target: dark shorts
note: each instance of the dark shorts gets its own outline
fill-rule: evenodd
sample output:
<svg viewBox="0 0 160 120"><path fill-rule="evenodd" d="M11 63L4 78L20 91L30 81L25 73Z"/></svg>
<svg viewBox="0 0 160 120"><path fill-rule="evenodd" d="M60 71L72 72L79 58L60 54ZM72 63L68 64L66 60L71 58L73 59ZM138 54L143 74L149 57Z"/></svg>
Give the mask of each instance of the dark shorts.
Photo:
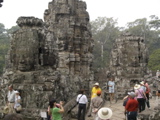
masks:
<svg viewBox="0 0 160 120"><path fill-rule="evenodd" d="M128 120L137 120L137 111L132 111L134 112L127 112L127 116Z"/></svg>

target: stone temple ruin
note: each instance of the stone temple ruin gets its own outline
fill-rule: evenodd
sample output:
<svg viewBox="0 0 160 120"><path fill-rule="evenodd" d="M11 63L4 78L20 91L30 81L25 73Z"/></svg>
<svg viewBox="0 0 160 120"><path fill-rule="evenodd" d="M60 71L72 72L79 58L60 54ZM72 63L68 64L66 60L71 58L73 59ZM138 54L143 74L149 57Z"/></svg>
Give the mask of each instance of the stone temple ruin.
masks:
<svg viewBox="0 0 160 120"><path fill-rule="evenodd" d="M22 99L22 105L24 109L23 114L32 119L38 117L41 110L46 110L48 106L48 102L50 98L55 98L59 101L61 100L65 101L65 108L66 114L64 112L65 120L70 120L70 116L67 116L67 112L73 107L76 102L75 99L78 90L82 88L90 90L94 81L99 81L101 84L106 82L106 76L103 78L106 71L100 72L94 76L92 69L91 71L93 57L92 52L94 46L91 31L91 27L89 23L89 15L85 8L87 8L86 3L80 0L53 0L48 5L48 9L45 10L44 15L44 21L34 17L20 17L17 19L17 23L20 29L13 33L11 43L10 49L6 57L6 64L5 71L2 77L0 100L0 106L3 107L6 101L6 97L8 85L13 84L14 88L20 90ZM125 96L125 92L129 89L133 87L134 84L144 79L144 76L149 73L147 68L148 56L148 52L142 37L138 37L127 33L121 36L117 39L111 52L110 66L109 70L115 77L117 95L121 98ZM155 84L160 84L157 80ZM144 120L143 114L141 120ZM156 117L159 115L158 110Z"/></svg>
<svg viewBox="0 0 160 120"><path fill-rule="evenodd" d="M66 103L71 100L77 95L77 91L82 88L86 89L90 89L90 82L93 81L93 73L91 70L93 55L92 56L93 45L93 41L89 21L89 15L86 9L87 7L85 2L78 0L54 0L48 4L48 9L45 10L44 15L44 22L40 19L33 17L18 17L17 23L20 28L18 31L14 32L12 36L11 47L6 58L6 65L5 72L2 78L2 92L3 92L0 96L0 106L3 106L6 101L6 92L9 84L13 84L15 90L16 89L21 90L22 101L22 105L28 115L26 116L39 116L40 110L48 108L48 102L50 98L55 98L59 101L62 100L66 102ZM67 110L68 108L64 108Z"/></svg>
<svg viewBox="0 0 160 120"><path fill-rule="evenodd" d="M144 40L142 37L134 36L127 32L126 32L117 39L116 40L113 46L113 48L111 52L110 63L110 69L111 73L115 76L115 80L117 84L117 92L124 93L125 95L125 90L132 88L135 84L136 83L143 80L145 75L147 74L148 52L148 51L144 42ZM125 96L122 94L118 96ZM125 88L127 89L124 89Z"/></svg>

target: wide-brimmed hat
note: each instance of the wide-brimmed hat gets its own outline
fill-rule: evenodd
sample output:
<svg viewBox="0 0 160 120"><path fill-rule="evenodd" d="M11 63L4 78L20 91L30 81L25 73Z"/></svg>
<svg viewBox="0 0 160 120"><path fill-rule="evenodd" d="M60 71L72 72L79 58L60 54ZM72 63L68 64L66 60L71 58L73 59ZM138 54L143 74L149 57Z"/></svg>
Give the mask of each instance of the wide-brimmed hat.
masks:
<svg viewBox="0 0 160 120"><path fill-rule="evenodd" d="M9 112L9 107L7 106L5 106L3 110L3 113L8 114Z"/></svg>
<svg viewBox="0 0 160 120"><path fill-rule="evenodd" d="M98 113L98 117L101 119L107 119L111 118L112 114L112 110L109 108L104 107L100 109L99 109Z"/></svg>
<svg viewBox="0 0 160 120"><path fill-rule="evenodd" d="M132 97L133 99L135 97L135 93L133 92L128 92L128 95Z"/></svg>
<svg viewBox="0 0 160 120"><path fill-rule="evenodd" d="M135 84L134 89L136 90L140 88L142 86L138 84Z"/></svg>
<svg viewBox="0 0 160 120"><path fill-rule="evenodd" d="M143 85L144 85L144 81L141 81L140 84Z"/></svg>
<svg viewBox="0 0 160 120"><path fill-rule="evenodd" d="M97 82L93 85L98 86L99 86L99 83Z"/></svg>

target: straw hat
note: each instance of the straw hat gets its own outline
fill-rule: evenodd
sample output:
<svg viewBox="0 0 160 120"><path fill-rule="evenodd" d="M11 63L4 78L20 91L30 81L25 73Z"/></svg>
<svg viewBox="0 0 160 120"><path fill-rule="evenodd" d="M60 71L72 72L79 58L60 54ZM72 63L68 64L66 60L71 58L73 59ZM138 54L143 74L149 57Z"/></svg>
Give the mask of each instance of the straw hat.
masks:
<svg viewBox="0 0 160 120"><path fill-rule="evenodd" d="M3 113L8 114L9 112L9 107L7 106L5 106L3 110Z"/></svg>
<svg viewBox="0 0 160 120"><path fill-rule="evenodd" d="M135 84L134 89L136 90L140 88L142 86L138 84Z"/></svg>
<svg viewBox="0 0 160 120"><path fill-rule="evenodd" d="M112 114L112 110L109 108L104 107L100 109L99 109L98 113L98 117L101 119L107 119L111 118Z"/></svg>

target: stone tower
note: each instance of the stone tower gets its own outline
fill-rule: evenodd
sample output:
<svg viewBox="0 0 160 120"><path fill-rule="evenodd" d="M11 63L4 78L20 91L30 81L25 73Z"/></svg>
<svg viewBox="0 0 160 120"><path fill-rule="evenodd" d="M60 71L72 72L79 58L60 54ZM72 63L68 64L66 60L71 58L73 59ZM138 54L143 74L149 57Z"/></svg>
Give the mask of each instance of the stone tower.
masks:
<svg viewBox="0 0 160 120"><path fill-rule="evenodd" d="M22 99L22 105L25 110L29 116L39 116L39 110L47 108L49 99L51 98L55 98L59 101L62 100L66 102L70 101L73 97L77 95L77 91L82 88L86 89L90 89L90 81L93 81L93 74L91 70L93 55L92 56L93 45L93 41L89 21L89 15L86 9L86 3L82 1L78 0L54 0L48 4L48 9L45 10L44 15L44 22L40 19L33 17L20 17L17 19L17 23L20 29L12 34L11 47L6 58L6 65L5 72L2 78L2 86L3 92L0 96L0 105L3 106L5 101L6 101L5 97L7 92L8 85L13 83L14 89L20 90Z"/></svg>
<svg viewBox="0 0 160 120"><path fill-rule="evenodd" d="M116 40L114 45L113 45L114 47L111 52L110 66L110 70L113 74L115 77L116 82L118 87L127 88L132 88L135 83L139 81L143 80L144 75L146 75L147 71L148 56L148 52L146 46L142 37L134 36L128 33L126 33L122 35L117 39Z"/></svg>

